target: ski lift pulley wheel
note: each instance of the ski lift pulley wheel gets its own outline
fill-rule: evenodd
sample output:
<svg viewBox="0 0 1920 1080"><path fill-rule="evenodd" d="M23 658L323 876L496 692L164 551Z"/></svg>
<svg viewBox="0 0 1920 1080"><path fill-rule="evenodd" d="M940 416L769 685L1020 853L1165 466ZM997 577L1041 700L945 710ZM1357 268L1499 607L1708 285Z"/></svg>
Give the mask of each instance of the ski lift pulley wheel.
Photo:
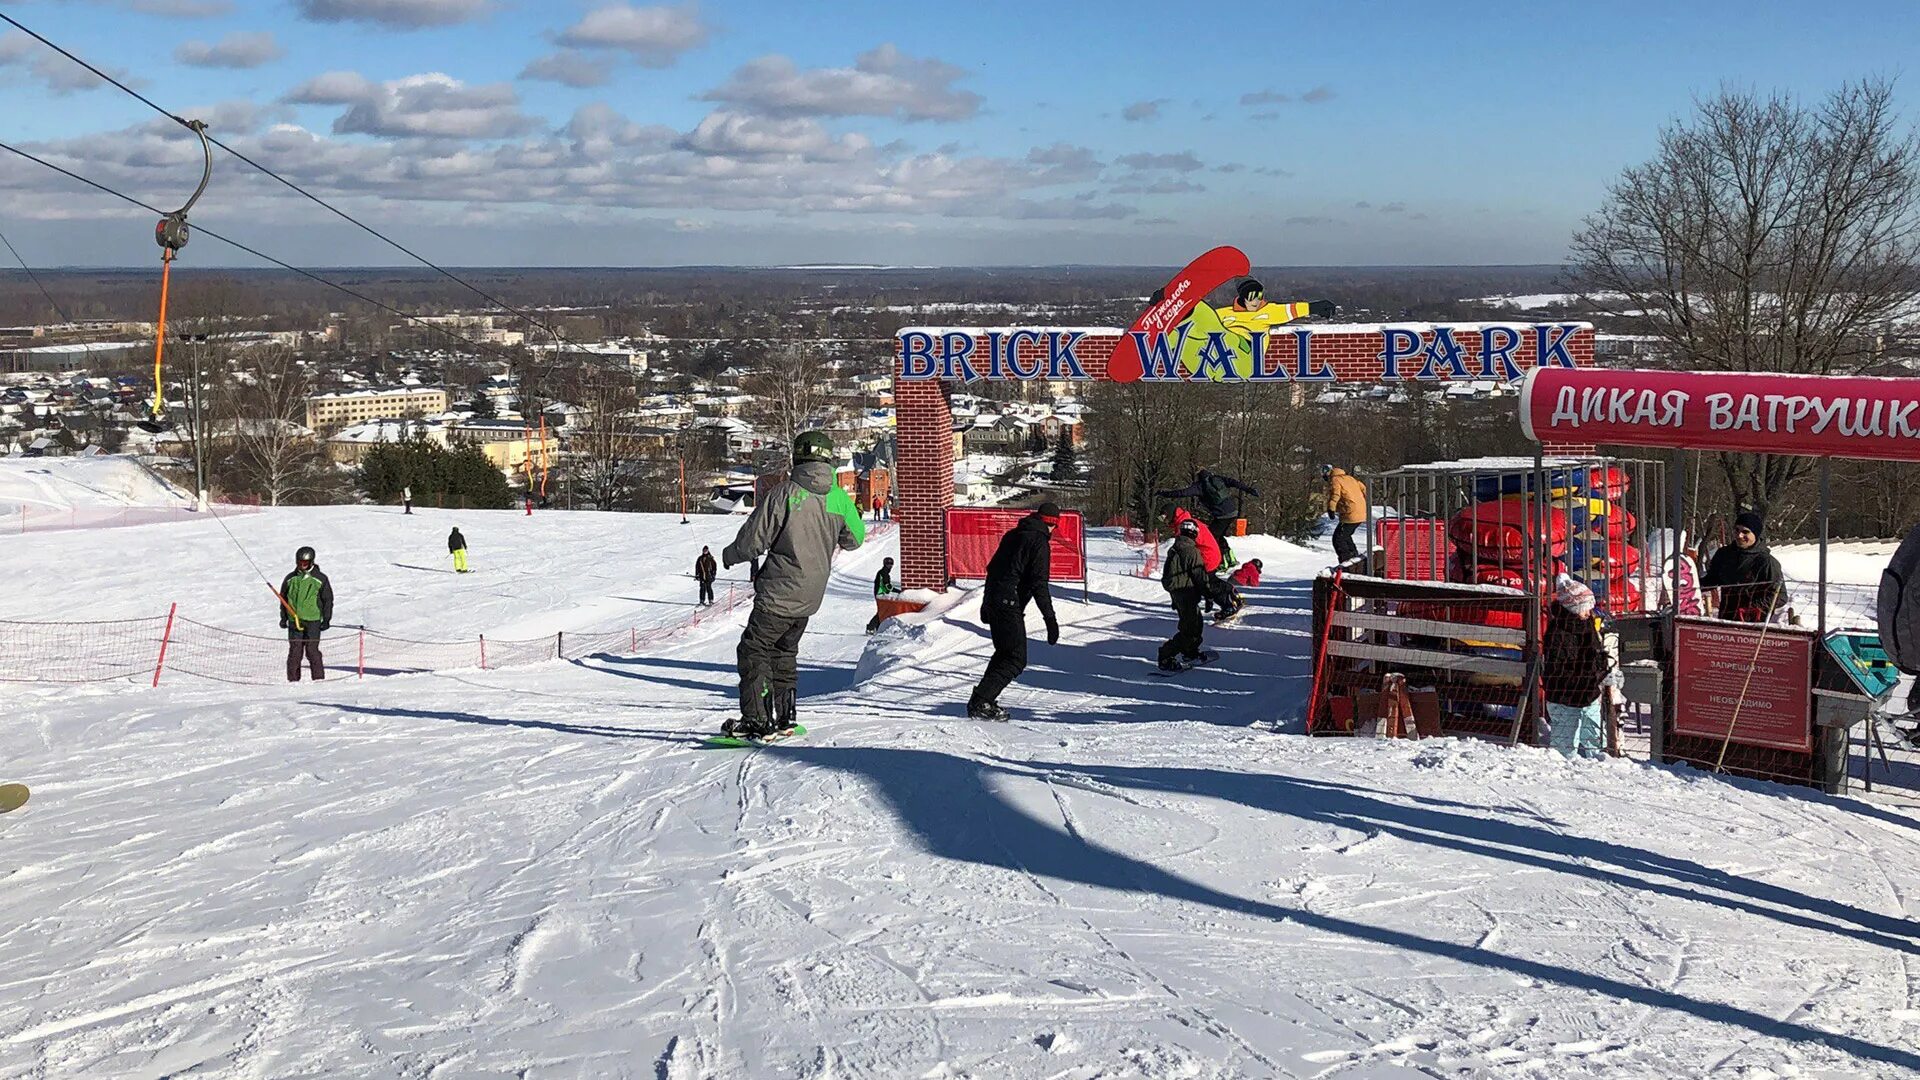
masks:
<svg viewBox="0 0 1920 1080"><path fill-rule="evenodd" d="M196 189L181 208L162 217L155 227L155 241L162 249L163 270L154 362L154 397L147 410L147 416L136 424L148 433L159 433L173 429L173 425L165 413L163 362L171 263L190 238L187 215L207 188L211 173L211 147L205 132L206 126L203 121L182 122L199 137L203 151L203 174Z"/></svg>

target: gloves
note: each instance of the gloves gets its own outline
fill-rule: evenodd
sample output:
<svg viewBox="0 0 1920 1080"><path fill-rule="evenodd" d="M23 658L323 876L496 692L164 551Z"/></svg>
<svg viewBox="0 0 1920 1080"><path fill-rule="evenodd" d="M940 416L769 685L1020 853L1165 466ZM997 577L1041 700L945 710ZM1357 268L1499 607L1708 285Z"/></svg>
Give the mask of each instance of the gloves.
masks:
<svg viewBox="0 0 1920 1080"><path fill-rule="evenodd" d="M1056 645L1059 640L1059 628L1057 622L1050 620L1047 623L1047 640L1049 645Z"/></svg>
<svg viewBox="0 0 1920 1080"><path fill-rule="evenodd" d="M311 627L316 633L327 631L330 627L330 622L323 621Z"/></svg>
<svg viewBox="0 0 1920 1080"><path fill-rule="evenodd" d="M279 619L279 625L281 629L288 629L290 628L288 619L283 613Z"/></svg>
<svg viewBox="0 0 1920 1080"><path fill-rule="evenodd" d="M1338 518L1338 512L1333 510L1329 510L1326 515L1330 520Z"/></svg>
<svg viewBox="0 0 1920 1080"><path fill-rule="evenodd" d="M722 568L725 569L730 570L734 564L729 560L723 556L721 563Z"/></svg>
<svg viewBox="0 0 1920 1080"><path fill-rule="evenodd" d="M1149 298L1149 306L1157 305L1164 300L1164 287L1155 289Z"/></svg>
<svg viewBox="0 0 1920 1080"><path fill-rule="evenodd" d="M1308 302L1308 317L1316 319L1333 317L1337 312L1337 307L1333 302L1324 300L1314 300Z"/></svg>

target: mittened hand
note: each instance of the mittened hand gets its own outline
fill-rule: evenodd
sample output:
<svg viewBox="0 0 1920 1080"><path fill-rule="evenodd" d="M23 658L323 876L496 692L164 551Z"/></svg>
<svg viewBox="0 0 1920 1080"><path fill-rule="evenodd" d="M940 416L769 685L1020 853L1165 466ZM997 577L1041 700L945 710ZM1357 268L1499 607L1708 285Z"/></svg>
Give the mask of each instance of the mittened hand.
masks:
<svg viewBox="0 0 1920 1080"><path fill-rule="evenodd" d="M1308 302L1308 316L1315 319L1330 318L1337 314L1337 307L1333 302L1325 300L1314 300Z"/></svg>
<svg viewBox="0 0 1920 1080"><path fill-rule="evenodd" d="M1047 640L1049 645L1054 645L1058 643L1059 639L1059 628L1057 623L1049 622L1047 626Z"/></svg>

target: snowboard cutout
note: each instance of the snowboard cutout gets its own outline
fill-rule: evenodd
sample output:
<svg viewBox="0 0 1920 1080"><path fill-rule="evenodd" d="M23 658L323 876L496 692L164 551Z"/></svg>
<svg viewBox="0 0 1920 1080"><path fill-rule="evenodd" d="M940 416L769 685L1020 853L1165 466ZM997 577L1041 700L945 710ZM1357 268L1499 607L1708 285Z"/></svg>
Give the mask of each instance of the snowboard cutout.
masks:
<svg viewBox="0 0 1920 1080"><path fill-rule="evenodd" d="M1213 290L1239 277L1247 276L1251 270L1250 260L1243 252L1231 246L1219 246L1201 255L1171 279L1159 293L1161 299L1152 304L1133 321L1109 355L1108 378L1125 384L1137 381L1145 374L1144 358L1135 344L1132 333L1171 334L1185 321Z"/></svg>
<svg viewBox="0 0 1920 1080"><path fill-rule="evenodd" d="M0 813L11 812L18 809L28 801L30 796L30 790L26 785L14 783L0 785Z"/></svg>
<svg viewBox="0 0 1920 1080"><path fill-rule="evenodd" d="M1220 653L1214 650L1203 650L1200 658L1189 661L1183 661L1184 666L1176 670L1168 670L1161 668L1156 664L1155 673L1164 678L1172 678L1192 669L1210 664L1217 661L1220 657Z"/></svg>
<svg viewBox="0 0 1920 1080"><path fill-rule="evenodd" d="M737 748L760 747L774 745L805 734L807 729L802 725L797 725L790 730L759 738L754 738L721 734L708 738L704 745L717 748Z"/></svg>

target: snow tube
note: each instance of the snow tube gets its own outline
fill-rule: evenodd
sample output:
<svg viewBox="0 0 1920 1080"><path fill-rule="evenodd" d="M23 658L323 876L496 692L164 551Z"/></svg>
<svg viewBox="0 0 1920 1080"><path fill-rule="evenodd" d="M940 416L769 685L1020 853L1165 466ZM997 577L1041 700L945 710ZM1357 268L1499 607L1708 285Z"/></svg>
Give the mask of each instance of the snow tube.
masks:
<svg viewBox="0 0 1920 1080"><path fill-rule="evenodd" d="M1547 492L1556 497L1571 495L1588 494L1615 501L1625 494L1630 485L1626 472L1618 467L1582 467L1570 470L1560 469L1548 470L1545 474ZM1536 490L1535 474L1531 470L1474 478L1475 497L1484 500Z"/></svg>
<svg viewBox="0 0 1920 1080"><path fill-rule="evenodd" d="M1588 583L1595 595L1598 608L1612 612L1638 611L1642 608L1642 594L1636 583L1622 576L1617 576L1603 581L1598 580Z"/></svg>
<svg viewBox="0 0 1920 1080"><path fill-rule="evenodd" d="M1597 541L1604 537L1609 541L1622 542L1633 533L1637 525L1637 520L1631 512L1621 508L1615 508L1603 517L1590 519L1580 531L1583 536Z"/></svg>
<svg viewBox="0 0 1920 1080"><path fill-rule="evenodd" d="M1457 547L1471 555L1477 554L1481 562L1505 564L1525 563L1530 530L1536 540L1548 542L1555 557L1564 554L1568 533L1567 515L1559 509L1550 509L1544 521L1538 509L1527 496L1509 496L1502 499L1478 503L1461 510L1449 521L1448 536Z"/></svg>
<svg viewBox="0 0 1920 1080"><path fill-rule="evenodd" d="M1594 520L1607 517L1614 509L1613 504L1602 498L1587 496L1581 497L1556 498L1555 505L1567 513L1570 526L1576 532L1587 529Z"/></svg>
<svg viewBox="0 0 1920 1080"><path fill-rule="evenodd" d="M1640 549L1622 539L1603 540L1585 536L1576 536L1568 543L1568 562L1574 566L1596 574L1606 573L1616 577L1623 577L1636 573L1643 559Z"/></svg>
<svg viewBox="0 0 1920 1080"><path fill-rule="evenodd" d="M1419 601L1401 603L1396 612L1403 617L1455 624L1510 629L1524 629L1525 619L1524 612L1516 609L1496 608L1484 603L1468 601L1456 602Z"/></svg>

